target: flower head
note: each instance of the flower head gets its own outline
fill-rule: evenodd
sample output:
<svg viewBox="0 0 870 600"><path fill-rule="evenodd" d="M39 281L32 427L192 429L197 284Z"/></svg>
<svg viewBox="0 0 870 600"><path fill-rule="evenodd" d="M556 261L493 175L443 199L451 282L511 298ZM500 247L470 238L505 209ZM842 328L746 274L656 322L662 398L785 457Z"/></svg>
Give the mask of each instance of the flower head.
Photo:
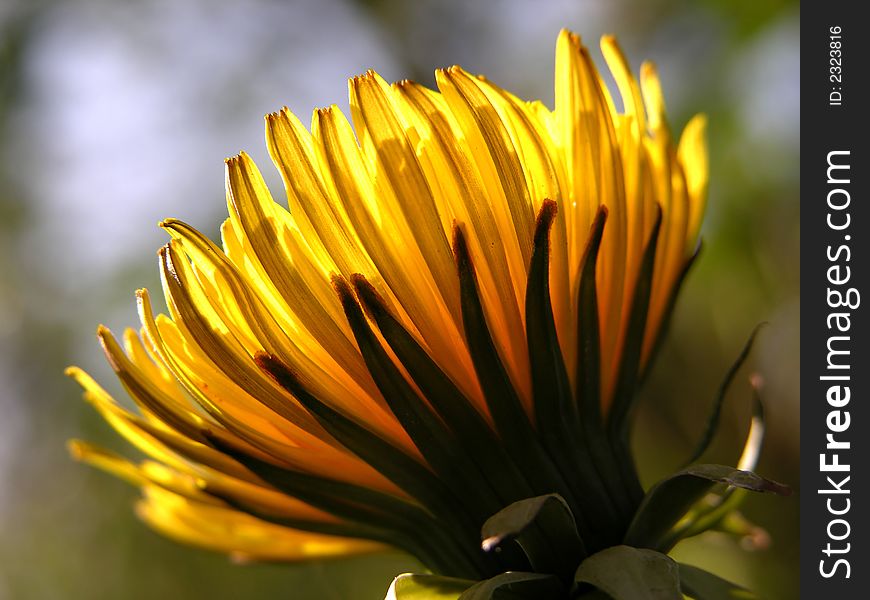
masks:
<svg viewBox="0 0 870 600"><path fill-rule="evenodd" d="M129 480L144 490L137 512L150 526L178 540L256 560L295 560L397 547L411 553L436 573L481 580L505 571L550 571L526 529L499 528L486 519L523 498L540 498L537 511L564 509L576 529L573 562L629 538L643 496L626 443L632 399L652 360L679 285L697 245L707 182L704 117L694 117L677 140L670 132L655 67L645 64L636 80L613 37L602 38L601 48L620 93L612 98L577 35L562 31L556 50L555 110L524 100L458 67L436 71L438 92L406 80L390 86L373 71L349 80L352 126L336 106L314 111L310 131L286 108L265 118L268 149L284 180L288 206L274 201L257 167L245 153L225 161L229 217L221 227L222 247L178 219L160 223L172 239L158 254L168 314L154 315L148 292L137 292L141 330L126 330L121 343L103 326L97 332L110 363L141 412L127 411L79 369L70 369L88 399L117 431L151 458L138 465L83 442L72 442L76 456Z"/></svg>

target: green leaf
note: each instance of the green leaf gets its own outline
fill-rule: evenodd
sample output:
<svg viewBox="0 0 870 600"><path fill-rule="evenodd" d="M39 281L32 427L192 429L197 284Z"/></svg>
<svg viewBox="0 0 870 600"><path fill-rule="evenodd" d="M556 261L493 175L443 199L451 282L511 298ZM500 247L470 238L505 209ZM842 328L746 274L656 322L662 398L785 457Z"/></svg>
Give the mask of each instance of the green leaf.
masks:
<svg viewBox="0 0 870 600"><path fill-rule="evenodd" d="M474 581L433 575L408 573L400 575L394 579L384 600L458 600L462 593L474 584Z"/></svg>
<svg viewBox="0 0 870 600"><path fill-rule="evenodd" d="M730 486L718 496L711 498L712 494L704 498L691 509L688 518L682 520L670 531L662 542L660 548L666 550L672 547L682 540L697 535L718 525L738 508L748 493L746 489ZM753 414L742 454L738 463L737 469L752 471L757 464L763 442L765 426L763 405L757 384L753 382Z"/></svg>
<svg viewBox="0 0 870 600"><path fill-rule="evenodd" d="M556 576L536 573L516 572L507 572L484 581L478 582L460 595L459 600L558 600L564 597L565 589Z"/></svg>
<svg viewBox="0 0 870 600"><path fill-rule="evenodd" d="M750 591L700 568L680 563L678 567L682 589L685 594L696 600L758 600L757 596Z"/></svg>
<svg viewBox="0 0 870 600"><path fill-rule="evenodd" d="M722 483L756 492L769 492L788 496L791 492L787 486L764 478L754 473L720 465L708 465L694 465L663 480L652 487L645 497L625 537L624 543L631 546L663 550L662 542L667 538L667 533L688 511L692 506L717 483Z"/></svg>
<svg viewBox="0 0 870 600"><path fill-rule="evenodd" d="M575 580L578 585L585 584L593 586L616 600L682 600L678 567L672 559L665 555L652 550L635 548L627 546L616 546L602 551L586 559L577 569Z"/></svg>
<svg viewBox="0 0 870 600"><path fill-rule="evenodd" d="M516 539L527 555L535 572L555 573L567 581L576 567L587 554L585 546L577 531L575 521L570 509L563 499L555 493L515 502L488 519L482 527L483 549L487 551L500 548L506 540Z"/></svg>
<svg viewBox="0 0 870 600"><path fill-rule="evenodd" d="M702 456L709 446L718 428L722 409L726 395L738 371L748 357L758 333L764 323L755 327L740 353L727 372L719 388L713 404L707 424L703 433L690 457L685 461L684 466L692 464Z"/></svg>

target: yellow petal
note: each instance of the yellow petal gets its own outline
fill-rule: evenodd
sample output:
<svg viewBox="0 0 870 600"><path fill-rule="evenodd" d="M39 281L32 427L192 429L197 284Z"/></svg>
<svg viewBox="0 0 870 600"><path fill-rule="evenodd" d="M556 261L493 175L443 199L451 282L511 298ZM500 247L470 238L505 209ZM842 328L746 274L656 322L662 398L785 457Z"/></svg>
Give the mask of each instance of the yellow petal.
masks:
<svg viewBox="0 0 870 600"><path fill-rule="evenodd" d="M136 506L138 516L154 529L166 536L181 542L229 554L238 553L253 560L270 561L297 561L382 551L385 547L377 543L298 531L271 524L234 510L197 502L155 486L144 488L145 496Z"/></svg>
<svg viewBox="0 0 870 600"><path fill-rule="evenodd" d="M686 180L690 201L690 215L687 238L690 249L696 242L705 208L709 170L706 140L706 131L707 119L705 115L696 115L687 124L681 136L678 148L678 159L683 166L686 176Z"/></svg>
<svg viewBox="0 0 870 600"><path fill-rule="evenodd" d="M137 487L145 484L146 480L132 463L109 451L84 441L78 440L70 440L67 445L70 452L74 459L90 464L126 481Z"/></svg>

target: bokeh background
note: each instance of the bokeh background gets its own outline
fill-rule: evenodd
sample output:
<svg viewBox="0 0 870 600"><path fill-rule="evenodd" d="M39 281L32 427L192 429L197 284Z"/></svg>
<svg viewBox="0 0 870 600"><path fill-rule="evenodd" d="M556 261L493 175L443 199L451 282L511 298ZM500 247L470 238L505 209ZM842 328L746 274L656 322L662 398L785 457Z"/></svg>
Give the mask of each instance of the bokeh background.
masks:
<svg viewBox="0 0 870 600"><path fill-rule="evenodd" d="M121 482L68 460L64 440L79 436L131 453L80 399L79 389L61 373L72 362L97 375L110 391L118 391L94 339L95 325L101 321L117 331L136 323L133 289L159 289L155 250L166 241L155 223L167 216L180 217L214 236L225 213L222 159L244 148L259 162L276 193L283 189L263 143L262 115L286 104L305 119L313 107L336 103L347 109L346 78L373 66L388 80L410 77L432 85L434 68L458 63L527 98L540 98L552 105L553 50L558 29L571 27L593 47L602 33L617 33L636 69L644 57L659 63L673 127L680 128L695 111L709 113L712 175L704 251L684 290L669 339L643 398L636 438L647 483L676 467L697 438L719 381L757 322L769 322L728 400L722 428L708 459L733 465L740 451L749 413L749 373L763 374L770 430L759 471L798 489L799 367L799 5L785 0L447 1L331 0L220 2L205 0L4 0L0 5L0 599L381 598L392 575L416 565L398 554L299 566L233 566L224 557L180 547L148 531L129 511L137 492ZM772 534L769 548L746 552L732 539L710 533L678 548L681 559L711 568L776 600L798 597L798 493L789 498L751 497L744 512Z"/></svg>

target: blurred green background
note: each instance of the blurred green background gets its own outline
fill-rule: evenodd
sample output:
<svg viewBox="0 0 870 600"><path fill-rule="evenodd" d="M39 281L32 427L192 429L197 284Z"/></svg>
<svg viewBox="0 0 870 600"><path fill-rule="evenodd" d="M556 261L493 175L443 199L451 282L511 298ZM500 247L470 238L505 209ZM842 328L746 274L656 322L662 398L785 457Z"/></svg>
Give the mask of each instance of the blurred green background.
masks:
<svg viewBox="0 0 870 600"><path fill-rule="evenodd" d="M64 440L79 436L130 453L81 400L78 388L61 374L73 362L96 375L110 391L118 391L92 335L99 321L118 331L136 323L133 289L160 289L154 252L165 240L155 223L164 216L180 217L214 236L225 213L222 159L244 148L263 168L277 196L282 187L262 143L262 115L286 104L305 120L313 107L334 103L346 106L346 78L373 66L388 80L409 77L433 85L433 68L458 63L523 96L552 103L553 48L561 26L578 31L593 48L602 33L617 33L635 69L645 57L659 63L673 127L680 128L695 111L710 115L711 187L703 255L685 286L670 337L642 400L636 436L645 481L652 482L678 465L698 436L719 381L756 323L770 322L728 399L722 428L708 460L735 464L746 431L749 409L748 375L755 370L764 376L770 430L759 472L798 488L799 368L799 5L790 1L586 1L394 2L383 0L252 1L245 4L162 0L5 0L0 7L0 599L293 598L381 598L393 574L416 567L401 555L296 566L232 566L224 557L178 546L148 531L129 511L137 492L117 480L68 460ZM776 600L798 597L798 493L789 498L752 497L744 512L772 534L768 549L745 552L735 540L710 533L678 548L682 560L709 567Z"/></svg>

